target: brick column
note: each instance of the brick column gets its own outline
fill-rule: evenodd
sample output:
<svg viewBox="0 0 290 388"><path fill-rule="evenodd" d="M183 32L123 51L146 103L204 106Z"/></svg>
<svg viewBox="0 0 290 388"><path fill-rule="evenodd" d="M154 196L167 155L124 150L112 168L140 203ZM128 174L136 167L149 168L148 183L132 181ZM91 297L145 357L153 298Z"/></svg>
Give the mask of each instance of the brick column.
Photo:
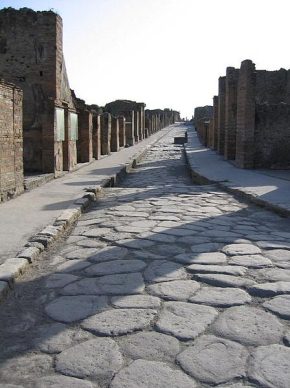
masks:
<svg viewBox="0 0 290 388"><path fill-rule="evenodd" d="M117 117L111 116L111 151L114 152L118 152L119 150L119 122Z"/></svg>
<svg viewBox="0 0 290 388"><path fill-rule="evenodd" d="M224 156L226 160L234 160L236 156L236 136L237 114L237 90L238 82L239 70L232 67L228 67L226 71L226 86L225 109L225 137Z"/></svg>
<svg viewBox="0 0 290 388"><path fill-rule="evenodd" d="M71 130L71 122L70 113L76 113L74 112L70 112L67 106L64 110L65 124L65 139L63 143L63 169L69 171L73 170L76 167L77 163L77 151L76 140L78 139L73 138Z"/></svg>
<svg viewBox="0 0 290 388"><path fill-rule="evenodd" d="M217 150L220 154L224 154L224 150L225 130L225 85L226 77L220 77L219 80L218 111L218 133Z"/></svg>
<svg viewBox="0 0 290 388"><path fill-rule="evenodd" d="M125 129L126 135L126 145L131 146L135 144L134 131L134 120L135 122L134 115L135 111L131 111L126 117L126 131Z"/></svg>
<svg viewBox="0 0 290 388"><path fill-rule="evenodd" d="M217 149L218 139L218 96L214 96L213 99L213 142L212 147L215 151Z"/></svg>
<svg viewBox="0 0 290 388"><path fill-rule="evenodd" d="M78 116L78 121L79 127L77 147L78 162L83 163L91 161L93 157L92 136L92 129L93 125L92 120L92 113L87 110L80 110Z"/></svg>
<svg viewBox="0 0 290 388"><path fill-rule="evenodd" d="M101 116L98 114L93 116L93 131L92 138L93 152L93 156L96 160L100 159L101 153Z"/></svg>
<svg viewBox="0 0 290 388"><path fill-rule="evenodd" d="M109 155L111 151L111 147L110 143L111 139L111 117L110 113L103 113L101 116L101 154L104 155Z"/></svg>
<svg viewBox="0 0 290 388"><path fill-rule="evenodd" d="M118 117L119 129L119 145L120 147L124 147L126 144L126 136L125 131L126 121L124 116L120 116Z"/></svg>
<svg viewBox="0 0 290 388"><path fill-rule="evenodd" d="M236 165L243 168L254 168L254 146L255 140L254 136L255 128L255 66L252 61L246 60L242 62L239 75L237 98L237 127L236 150Z"/></svg>

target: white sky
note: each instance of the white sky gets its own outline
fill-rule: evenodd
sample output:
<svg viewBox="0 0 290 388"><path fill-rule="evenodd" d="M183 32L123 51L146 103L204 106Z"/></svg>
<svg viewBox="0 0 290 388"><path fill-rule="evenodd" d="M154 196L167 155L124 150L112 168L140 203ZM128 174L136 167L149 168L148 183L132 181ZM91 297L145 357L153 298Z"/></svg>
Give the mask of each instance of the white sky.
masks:
<svg viewBox="0 0 290 388"><path fill-rule="evenodd" d="M148 108L172 108L180 111L183 116L191 117L194 107L212 103L212 96L217 93L218 76L224 75L227 66L239 67L242 60L251 59L255 62L258 69L269 69L290 68L290 4L289 0L49 0L0 0L0 7L28 7L38 10L47 10L52 8L62 16L64 27L64 50L70 85L77 95L88 103L104 104L115 99L131 99L145 102Z"/></svg>

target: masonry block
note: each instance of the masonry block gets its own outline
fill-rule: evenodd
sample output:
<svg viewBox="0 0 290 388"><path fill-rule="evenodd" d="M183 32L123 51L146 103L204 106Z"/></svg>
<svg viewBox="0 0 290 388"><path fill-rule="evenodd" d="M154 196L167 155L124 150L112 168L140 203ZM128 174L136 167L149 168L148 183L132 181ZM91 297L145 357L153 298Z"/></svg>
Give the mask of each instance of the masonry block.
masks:
<svg viewBox="0 0 290 388"><path fill-rule="evenodd" d="M119 133L119 145L120 147L124 147L126 144L126 120L124 116L120 116L118 117Z"/></svg>
<svg viewBox="0 0 290 388"><path fill-rule="evenodd" d="M117 117L112 116L111 119L111 150L112 152L116 152L119 151L119 122Z"/></svg>
<svg viewBox="0 0 290 388"><path fill-rule="evenodd" d="M109 113L103 113L101 116L101 154L104 155L109 155L111 152L111 114Z"/></svg>

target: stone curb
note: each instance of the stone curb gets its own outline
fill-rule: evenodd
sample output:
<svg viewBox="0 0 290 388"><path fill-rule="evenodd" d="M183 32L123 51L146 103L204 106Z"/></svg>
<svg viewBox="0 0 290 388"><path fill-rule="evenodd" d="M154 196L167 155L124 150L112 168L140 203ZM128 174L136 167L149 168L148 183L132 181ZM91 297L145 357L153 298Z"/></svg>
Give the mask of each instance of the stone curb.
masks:
<svg viewBox="0 0 290 388"><path fill-rule="evenodd" d="M186 161L189 168L191 177L193 181L200 185L213 184L234 195L235 197L243 199L274 212L279 215L285 217L290 217L290 210L282 206L276 205L268 201L264 200L253 194L248 193L238 188L233 188L228 185L230 184L225 181L224 182L211 180L205 176L198 173L195 168L191 163L187 153L187 148L184 144L184 149L185 153Z"/></svg>
<svg viewBox="0 0 290 388"><path fill-rule="evenodd" d="M0 303L4 300L8 293L13 287L15 281L33 261L39 257L41 253L62 236L66 230L74 224L80 217L84 210L86 210L97 197L97 194L102 191L102 188L109 187L113 187L121 181L132 168L136 167L137 164L154 145L168 133L167 131L138 152L132 156L131 160L127 163L115 174L110 177L103 180L100 185L90 189L80 198L74 200L70 207L62 212L55 220L52 225L48 225L41 231L29 238L23 249L16 255L17 257L7 259L4 263L0 265Z"/></svg>

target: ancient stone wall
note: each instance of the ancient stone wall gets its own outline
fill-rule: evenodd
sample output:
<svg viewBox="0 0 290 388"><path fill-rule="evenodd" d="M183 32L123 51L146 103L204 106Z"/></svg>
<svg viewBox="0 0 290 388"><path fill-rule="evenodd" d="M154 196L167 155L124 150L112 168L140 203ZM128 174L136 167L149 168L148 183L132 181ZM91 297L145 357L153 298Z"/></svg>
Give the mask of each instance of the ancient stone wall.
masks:
<svg viewBox="0 0 290 388"><path fill-rule="evenodd" d="M212 147L215 151L217 149L218 135L218 96L214 96L213 99L213 128L212 143Z"/></svg>
<svg viewBox="0 0 290 388"><path fill-rule="evenodd" d="M111 152L111 123L112 117L110 113L104 112L101 116L101 154L104 155L109 155Z"/></svg>
<svg viewBox="0 0 290 388"><path fill-rule="evenodd" d="M117 117L113 116L111 116L111 140L110 142L111 146L111 150L112 152L116 152L119 151L120 148L119 143L119 122Z"/></svg>

